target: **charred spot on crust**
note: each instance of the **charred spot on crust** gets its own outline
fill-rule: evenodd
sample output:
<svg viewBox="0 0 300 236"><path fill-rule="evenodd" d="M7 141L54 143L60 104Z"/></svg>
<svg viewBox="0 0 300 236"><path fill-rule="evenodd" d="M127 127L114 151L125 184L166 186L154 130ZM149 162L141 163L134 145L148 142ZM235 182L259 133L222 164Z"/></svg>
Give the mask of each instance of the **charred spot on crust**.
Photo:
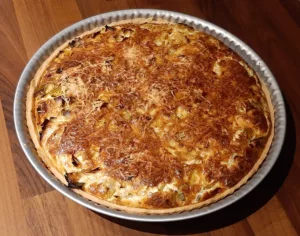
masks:
<svg viewBox="0 0 300 236"><path fill-rule="evenodd" d="M57 55L57 57L58 57L65 52L62 50L60 50Z"/></svg>
<svg viewBox="0 0 300 236"><path fill-rule="evenodd" d="M105 25L105 29L106 33L108 31L114 31L117 29L114 27L110 27L112 26Z"/></svg>
<svg viewBox="0 0 300 236"><path fill-rule="evenodd" d="M92 38L93 38L97 37L100 33L100 31L98 31L92 34Z"/></svg>
<svg viewBox="0 0 300 236"><path fill-rule="evenodd" d="M39 132L40 136L40 141L43 137L43 134L45 130L47 127L47 126L49 123L51 119L55 119L52 117L50 119L46 119L42 122L40 126L41 126L41 131Z"/></svg>
<svg viewBox="0 0 300 236"><path fill-rule="evenodd" d="M124 42L128 40L129 38L128 37L124 37L121 41L122 42Z"/></svg>
<svg viewBox="0 0 300 236"><path fill-rule="evenodd" d="M47 112L47 104L44 102L40 104L37 108L37 112L39 113L43 113Z"/></svg>
<svg viewBox="0 0 300 236"><path fill-rule="evenodd" d="M81 183L77 182L79 183L68 183L68 187L75 189L82 189L82 187L84 184L85 183Z"/></svg>
<svg viewBox="0 0 300 236"><path fill-rule="evenodd" d="M72 48L75 47L76 41L77 40L71 40L73 41L69 42L69 46Z"/></svg>
<svg viewBox="0 0 300 236"><path fill-rule="evenodd" d="M61 74L63 70L62 68L58 68L56 71L57 74Z"/></svg>
<svg viewBox="0 0 300 236"><path fill-rule="evenodd" d="M77 189L82 189L82 188L85 183L77 182L75 182L70 178L68 173L67 172L64 176L68 184L69 189L70 188Z"/></svg>
<svg viewBox="0 0 300 236"><path fill-rule="evenodd" d="M90 171L88 172L90 173L94 173L100 170L100 167L98 167L94 169Z"/></svg>
<svg viewBox="0 0 300 236"><path fill-rule="evenodd" d="M50 120L49 119L45 119L43 123L41 125L42 130L46 130L45 129Z"/></svg>
<svg viewBox="0 0 300 236"><path fill-rule="evenodd" d="M62 96L61 95L62 99L62 106L64 107L66 103L65 98Z"/></svg>
<svg viewBox="0 0 300 236"><path fill-rule="evenodd" d="M129 175L131 176L128 176L124 179L127 181L133 180L132 179L136 176L133 175Z"/></svg>
<svg viewBox="0 0 300 236"><path fill-rule="evenodd" d="M76 167L80 165L80 163L78 159L73 155L72 156L72 164Z"/></svg>
<svg viewBox="0 0 300 236"><path fill-rule="evenodd" d="M109 102L108 104L108 102L104 102L101 106L100 108L104 108L108 107Z"/></svg>
<svg viewBox="0 0 300 236"><path fill-rule="evenodd" d="M184 23L178 23L178 25L182 26L190 30L194 30L194 28Z"/></svg>
<svg viewBox="0 0 300 236"><path fill-rule="evenodd" d="M185 37L187 41L187 43L190 43L190 39L186 36Z"/></svg>
<svg viewBox="0 0 300 236"><path fill-rule="evenodd" d="M69 103L70 105L75 103L77 100L75 97L69 97Z"/></svg>
<svg viewBox="0 0 300 236"><path fill-rule="evenodd" d="M81 39L80 38L77 38L73 39L70 43L69 41L69 46L72 48L79 46L81 42Z"/></svg>

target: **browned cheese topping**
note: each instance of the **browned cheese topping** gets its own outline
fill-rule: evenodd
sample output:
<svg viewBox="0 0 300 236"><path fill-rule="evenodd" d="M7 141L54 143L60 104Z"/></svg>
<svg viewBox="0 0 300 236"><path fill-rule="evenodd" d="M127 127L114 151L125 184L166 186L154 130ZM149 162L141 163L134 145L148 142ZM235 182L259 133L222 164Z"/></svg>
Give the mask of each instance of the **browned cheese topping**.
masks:
<svg viewBox="0 0 300 236"><path fill-rule="evenodd" d="M80 189L98 198L121 205L143 208L161 209L189 205L203 201L223 192L238 183L252 168L259 157L269 136L271 124L269 107L256 74L237 54L213 37L181 24L132 23L112 27L106 26L96 32L76 38L49 63L35 91L34 98L34 116L36 128L40 135L41 145L48 157L59 172L65 175L70 187Z"/></svg>

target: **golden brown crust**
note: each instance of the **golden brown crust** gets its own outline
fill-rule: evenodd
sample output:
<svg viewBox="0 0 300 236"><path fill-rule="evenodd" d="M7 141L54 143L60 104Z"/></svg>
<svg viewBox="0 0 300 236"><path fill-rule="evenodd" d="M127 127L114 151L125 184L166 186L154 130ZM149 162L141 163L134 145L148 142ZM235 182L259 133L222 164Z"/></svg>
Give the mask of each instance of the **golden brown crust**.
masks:
<svg viewBox="0 0 300 236"><path fill-rule="evenodd" d="M273 124L274 124L274 113L269 94L265 86L261 86L267 100L270 120L268 125L270 129L269 131L268 138L264 144L263 150L261 150L260 156L247 174L236 183L234 181L232 186L224 191L218 191L218 188L212 196L207 195L206 201L204 196L202 202L195 203L184 206L177 207L172 205L166 205L164 200L161 200L162 196L159 195L155 198L150 199L154 207L162 208L168 208L166 209L145 209L136 207L119 205L115 203L100 199L92 194L82 190L74 189L74 191L82 196L100 204L115 209L122 210L133 213L150 214L169 214L177 212L187 211L207 205L221 199L230 194L247 182L247 181L257 170L267 155L269 149L273 138L274 132ZM34 103L34 94L39 82L42 77L44 72L51 62L57 55L60 51L67 47L72 40L71 39L53 52L49 58L45 61L36 74L32 81L27 95L26 114L27 122L30 134L39 155L54 175L65 184L68 184L63 174L57 170L57 164L53 163L41 145L38 135L34 122L36 122L34 117L33 110L36 109ZM110 25L122 25L126 23L130 23L141 24L147 22L151 22L151 19L137 19L133 21L131 19L127 22L117 22ZM82 38L98 31L102 28L98 27L81 35L76 38ZM163 180L159 179L157 183L155 182L151 183L151 185L156 185ZM159 21L162 23L167 23L164 21ZM215 175L213 171L211 175ZM156 196L156 194L152 195Z"/></svg>

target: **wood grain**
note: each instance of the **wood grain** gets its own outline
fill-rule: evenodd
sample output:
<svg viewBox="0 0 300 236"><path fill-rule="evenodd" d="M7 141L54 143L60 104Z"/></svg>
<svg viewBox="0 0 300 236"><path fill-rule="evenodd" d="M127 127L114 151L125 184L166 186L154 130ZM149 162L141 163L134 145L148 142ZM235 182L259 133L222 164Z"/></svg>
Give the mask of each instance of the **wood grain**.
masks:
<svg viewBox="0 0 300 236"><path fill-rule="evenodd" d="M1 133L0 142L0 156L2 160L1 162L0 169L1 188L0 195L0 235L19 235L21 231L23 235L27 235L27 230L25 222L24 213L21 200L19 189L11 152L10 147L6 125L3 112L1 100L0 101L0 135Z"/></svg>
<svg viewBox="0 0 300 236"><path fill-rule="evenodd" d="M18 178L19 187L22 197L32 196L52 189L49 185L42 181L37 172L33 170L30 164L26 159L17 139L13 122L13 98L15 89L20 75L28 59L26 55L26 52L21 35L13 4L10 0L2 0L0 3L0 43L1 47L0 54L0 96L3 104L4 114L8 130L8 133L16 171Z"/></svg>
<svg viewBox="0 0 300 236"><path fill-rule="evenodd" d="M297 235L295 230L289 220L277 197L273 197L268 204L267 204L256 213L248 217L247 221L249 222L250 226L255 234L256 235L260 235L264 236L271 235L269 236L292 235Z"/></svg>
<svg viewBox="0 0 300 236"><path fill-rule="evenodd" d="M82 19L78 8L76 4L73 0L66 0L62 1L58 0L31 1L25 0L13 0L22 36L27 53L28 58L30 58L36 50L52 36L56 33L70 25Z"/></svg>
<svg viewBox="0 0 300 236"><path fill-rule="evenodd" d="M300 110L299 101L300 87L299 74L300 62L299 58L300 52L300 2L296 0L238 0L191 0L187 1L177 0L57 0L1 0L0 6L0 96L3 106L0 105L0 157L2 161L0 168L0 178L3 188L0 194L0 235L142 235L184 235L188 234L201 235L300 235L300 146L299 142L300 134ZM171 10L193 15L212 22L226 29L243 40L259 54L272 70L286 98L288 111L288 135L278 162L267 177L252 193L233 205L209 216L183 222L163 224L149 224L124 221L97 214L73 202L54 190L38 176L26 159L20 147L14 130L12 109L14 92L20 75L26 63L38 48L51 37L64 28L84 18L104 12L130 8L150 8Z"/></svg>
<svg viewBox="0 0 300 236"><path fill-rule="evenodd" d="M78 5L82 14L84 18L88 17L105 12L111 11L122 10L130 8L139 8L158 9L162 9L174 11L180 11L180 12L200 17L205 18L200 9L195 6L198 0L190 0L186 1L178 0L163 0L165 1L157 0L105 0L91 1L77 0Z"/></svg>
<svg viewBox="0 0 300 236"><path fill-rule="evenodd" d="M139 235L139 232L130 229L122 228L116 225L94 213L63 197L60 193L54 191L23 200L24 209L26 213L27 224L32 226L28 228L30 232L30 235L54 235L58 236L63 235L81 236L84 235L88 236L97 235L126 235L130 236ZM144 234L148 236L152 234Z"/></svg>
<svg viewBox="0 0 300 236"><path fill-rule="evenodd" d="M28 199L25 199L23 204L27 222L27 225L32 227L29 227L30 233L32 235L75 235L74 226L75 222L71 222L70 215L67 206L66 199L60 194L56 192L51 192L40 195L38 195ZM51 212L51 214L48 213ZM34 222L34 224L31 223Z"/></svg>

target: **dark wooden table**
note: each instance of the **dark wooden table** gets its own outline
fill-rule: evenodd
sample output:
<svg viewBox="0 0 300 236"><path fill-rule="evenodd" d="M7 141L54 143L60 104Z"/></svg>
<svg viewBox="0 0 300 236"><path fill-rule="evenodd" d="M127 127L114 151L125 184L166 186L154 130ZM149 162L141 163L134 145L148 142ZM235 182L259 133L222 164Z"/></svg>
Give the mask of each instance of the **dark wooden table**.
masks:
<svg viewBox="0 0 300 236"><path fill-rule="evenodd" d="M220 0L187 1L181 0L37 0L0 0L0 167L0 179L1 183L0 200L0 235L100 235L148 235L157 234L172 235L200 234L207 235L280 235L295 235L300 234L300 146L296 141L300 138L300 34L300 0L238 0L234 1ZM100 215L86 209L64 197L43 181L30 165L21 149L16 136L13 121L13 96L20 75L28 60L43 43L60 30L84 18L104 12L129 8L147 8L166 9L185 13L208 20L226 29L239 37L257 52L265 61L273 72L285 96L288 114L288 128L286 140L278 161L265 180L245 198L229 207L205 217L176 223L160 224L149 224L124 221Z"/></svg>

